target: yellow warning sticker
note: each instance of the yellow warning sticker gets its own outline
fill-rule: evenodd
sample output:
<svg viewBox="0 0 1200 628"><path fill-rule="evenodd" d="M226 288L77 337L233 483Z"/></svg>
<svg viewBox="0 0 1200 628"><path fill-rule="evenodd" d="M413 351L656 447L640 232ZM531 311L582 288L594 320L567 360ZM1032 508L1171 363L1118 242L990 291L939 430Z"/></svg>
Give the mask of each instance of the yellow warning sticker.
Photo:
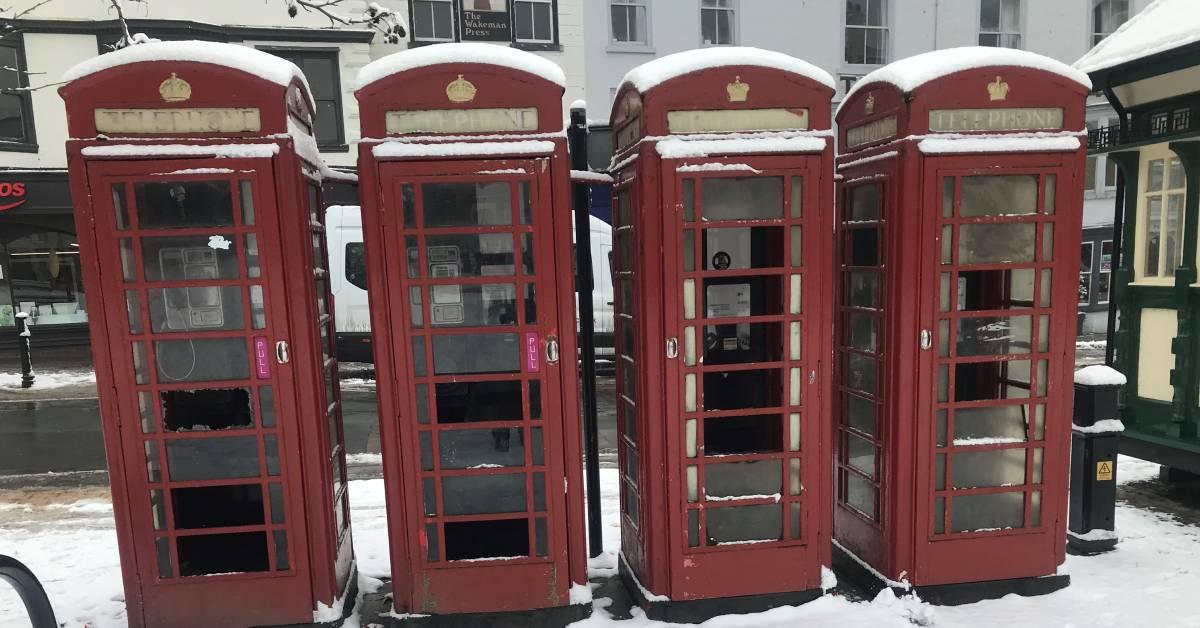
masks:
<svg viewBox="0 0 1200 628"><path fill-rule="evenodd" d="M1109 481L1113 480L1113 461L1097 461L1096 478L1097 481Z"/></svg>

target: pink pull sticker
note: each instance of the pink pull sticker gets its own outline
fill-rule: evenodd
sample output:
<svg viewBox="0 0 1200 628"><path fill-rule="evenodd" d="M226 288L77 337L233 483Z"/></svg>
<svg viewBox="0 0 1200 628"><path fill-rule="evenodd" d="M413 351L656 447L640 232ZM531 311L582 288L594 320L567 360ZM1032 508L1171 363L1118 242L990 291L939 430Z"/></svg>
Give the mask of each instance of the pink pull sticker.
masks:
<svg viewBox="0 0 1200 628"><path fill-rule="evenodd" d="M527 372L540 372L539 339L537 332L526 332L525 337L525 343L527 366Z"/></svg>
<svg viewBox="0 0 1200 628"><path fill-rule="evenodd" d="M256 336L254 339L254 355L257 377L260 379L269 379L271 376L271 371L267 338L262 336Z"/></svg>

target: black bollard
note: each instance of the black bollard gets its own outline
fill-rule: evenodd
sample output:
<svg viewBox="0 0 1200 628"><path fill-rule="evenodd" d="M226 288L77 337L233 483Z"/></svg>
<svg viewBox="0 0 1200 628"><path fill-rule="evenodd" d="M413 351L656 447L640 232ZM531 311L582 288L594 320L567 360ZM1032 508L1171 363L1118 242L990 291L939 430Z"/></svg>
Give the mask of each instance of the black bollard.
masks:
<svg viewBox="0 0 1200 628"><path fill-rule="evenodd" d="M1125 382L1124 376L1109 367L1093 366L1076 372L1075 383L1067 551L1077 555L1092 555L1114 550L1118 539L1115 529L1115 509L1118 443L1123 426L1118 417L1118 390Z"/></svg>
<svg viewBox="0 0 1200 628"><path fill-rule="evenodd" d="M25 312L18 312L15 316L18 335L18 347L20 359L22 375L21 388L29 388L33 385L35 378L33 371L31 355L31 331L27 319L29 315Z"/></svg>

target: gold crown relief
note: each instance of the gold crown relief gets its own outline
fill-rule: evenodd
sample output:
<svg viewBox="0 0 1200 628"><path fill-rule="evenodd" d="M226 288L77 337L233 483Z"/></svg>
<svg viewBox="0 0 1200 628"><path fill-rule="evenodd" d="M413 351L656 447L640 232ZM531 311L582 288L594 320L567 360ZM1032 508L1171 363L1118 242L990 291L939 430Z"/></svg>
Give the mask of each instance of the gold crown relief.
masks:
<svg viewBox="0 0 1200 628"><path fill-rule="evenodd" d="M170 77L160 83L159 88L159 92L164 101L171 102L178 102L190 99L192 92L191 85L186 81L177 77L176 73L172 72Z"/></svg>
<svg viewBox="0 0 1200 628"><path fill-rule="evenodd" d="M735 81L726 85L726 89L728 96L729 102L746 102L750 89L750 85L741 81L740 76L735 76Z"/></svg>
<svg viewBox="0 0 1200 628"><path fill-rule="evenodd" d="M1002 80L1001 76L996 76L993 82L988 83L987 88L991 101L1006 100L1010 88L1008 83Z"/></svg>
<svg viewBox="0 0 1200 628"><path fill-rule="evenodd" d="M867 116L873 114L875 107L875 98L873 93L868 93L867 97L864 104L864 112Z"/></svg>
<svg viewBox="0 0 1200 628"><path fill-rule="evenodd" d="M475 97L477 89L471 82L464 79L462 74L458 74L456 79L450 82L446 88L446 94L449 100L453 102L471 102Z"/></svg>

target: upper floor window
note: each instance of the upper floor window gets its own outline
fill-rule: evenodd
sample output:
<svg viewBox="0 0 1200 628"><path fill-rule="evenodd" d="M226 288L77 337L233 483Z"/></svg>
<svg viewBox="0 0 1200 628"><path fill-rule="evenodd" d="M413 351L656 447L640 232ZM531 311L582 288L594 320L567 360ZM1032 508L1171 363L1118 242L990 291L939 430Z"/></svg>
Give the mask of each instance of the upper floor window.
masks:
<svg viewBox="0 0 1200 628"><path fill-rule="evenodd" d="M847 0L845 20L845 62L849 64L877 65L887 63L888 29L887 0Z"/></svg>
<svg viewBox="0 0 1200 628"><path fill-rule="evenodd" d="M1117 170L1116 163L1108 158L1105 154L1093 154L1086 157L1085 176L1085 193L1094 193L1099 194L1113 190L1116 186ZM1087 130L1096 130L1103 127L1115 127L1119 121L1113 117L1108 119L1092 120L1086 122Z"/></svg>
<svg viewBox="0 0 1200 628"><path fill-rule="evenodd" d="M1129 18L1129 0L1092 0L1092 42L1093 46L1112 33Z"/></svg>
<svg viewBox="0 0 1200 628"><path fill-rule="evenodd" d="M980 0L979 45L984 46L1015 48L1021 48L1020 8L1020 0Z"/></svg>
<svg viewBox="0 0 1200 628"><path fill-rule="evenodd" d="M514 0L513 9L514 42L551 44L555 42L554 23L554 11L553 0Z"/></svg>
<svg viewBox="0 0 1200 628"><path fill-rule="evenodd" d="M455 41L453 0L411 0L412 36L414 41Z"/></svg>
<svg viewBox="0 0 1200 628"><path fill-rule="evenodd" d="M0 40L0 150L28 148L35 143L32 114L31 100L28 92L23 89L28 87L28 76L21 49L15 41Z"/></svg>
<svg viewBox="0 0 1200 628"><path fill-rule="evenodd" d="M1143 162L1145 167L1143 197L1139 205L1142 223L1140 239L1143 245L1141 277L1172 277L1180 264L1183 240L1182 234L1186 185L1181 161L1171 153L1164 153L1154 156Z"/></svg>
<svg viewBox="0 0 1200 628"><path fill-rule="evenodd" d="M294 63L302 70L308 80L314 101L315 109L314 132L320 150L347 150L343 128L340 75L337 50L312 48L284 49L265 48L264 50Z"/></svg>
<svg viewBox="0 0 1200 628"><path fill-rule="evenodd" d="M736 13L735 0L701 0L701 19L702 41L704 45L732 45L736 43Z"/></svg>
<svg viewBox="0 0 1200 628"><path fill-rule="evenodd" d="M648 0L610 0L611 30L610 39L611 43L649 46L649 39Z"/></svg>

